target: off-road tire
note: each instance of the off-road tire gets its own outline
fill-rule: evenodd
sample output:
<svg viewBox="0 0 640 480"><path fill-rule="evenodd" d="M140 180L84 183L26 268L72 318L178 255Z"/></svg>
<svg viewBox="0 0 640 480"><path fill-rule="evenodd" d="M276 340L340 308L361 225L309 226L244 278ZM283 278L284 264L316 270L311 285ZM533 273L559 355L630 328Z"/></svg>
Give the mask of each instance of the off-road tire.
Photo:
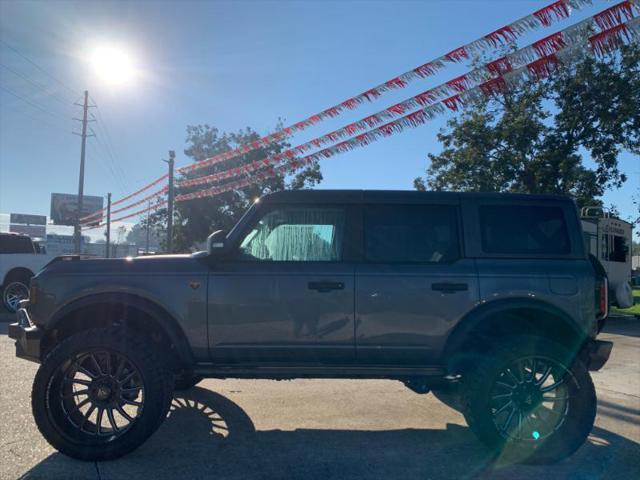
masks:
<svg viewBox="0 0 640 480"><path fill-rule="evenodd" d="M470 428L495 456L508 463L526 463L535 464L554 463L572 455L585 441L593 427L597 403L594 385L585 365L563 346L550 340L538 337L523 336L514 338L503 339L501 343L492 347L489 352L479 355L475 367L464 373L460 389L464 416ZM496 426L491 413L490 398L493 383L504 367L519 359L532 355L557 360L565 365L570 374L565 376L569 391L568 406L562 423L553 433L538 442L518 440L511 438L505 439Z"/></svg>
<svg viewBox="0 0 640 480"><path fill-rule="evenodd" d="M115 459L129 453L138 447L153 434L167 415L173 384L173 377L164 367L150 341L122 328L111 327L84 331L66 338L46 356L35 377L32 392L32 409L35 421L41 433L52 446L65 455L81 460L91 461ZM55 400L52 393L56 391L54 384L58 371L72 359L87 352L98 351L104 349L124 357L136 367L144 389L144 402L139 415L126 431L113 439L99 442L81 442L69 435L74 432L70 422L61 415L55 415L55 409L50 407Z"/></svg>
<svg viewBox="0 0 640 480"><path fill-rule="evenodd" d="M174 387L176 391L181 391L191 389L201 381L203 380L203 377L189 372L182 372L175 376Z"/></svg>

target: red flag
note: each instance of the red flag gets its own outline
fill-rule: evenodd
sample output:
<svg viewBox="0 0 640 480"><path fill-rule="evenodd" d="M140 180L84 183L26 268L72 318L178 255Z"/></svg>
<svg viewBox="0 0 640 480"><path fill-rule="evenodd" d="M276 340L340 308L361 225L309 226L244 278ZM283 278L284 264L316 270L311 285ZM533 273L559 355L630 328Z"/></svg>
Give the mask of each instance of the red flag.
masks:
<svg viewBox="0 0 640 480"><path fill-rule="evenodd" d="M512 71L512 65L507 57L502 57L485 65L489 71L492 75L497 76L502 75L511 71Z"/></svg>
<svg viewBox="0 0 640 480"><path fill-rule="evenodd" d="M559 0L533 13L533 14L543 25L548 27L552 24L554 20L554 15L556 20L567 18L570 14L569 8L564 0Z"/></svg>
<svg viewBox="0 0 640 480"><path fill-rule="evenodd" d="M562 31L560 31L546 37L532 44L533 47L540 56L548 55L552 54L565 47L566 45Z"/></svg>
<svg viewBox="0 0 640 480"><path fill-rule="evenodd" d="M594 20L600 29L609 29L625 21L633 18L632 4L628 1L624 1L609 8L594 16Z"/></svg>
<svg viewBox="0 0 640 480"><path fill-rule="evenodd" d="M469 58L468 54L464 46L456 49L446 54L445 56L449 61L456 62Z"/></svg>

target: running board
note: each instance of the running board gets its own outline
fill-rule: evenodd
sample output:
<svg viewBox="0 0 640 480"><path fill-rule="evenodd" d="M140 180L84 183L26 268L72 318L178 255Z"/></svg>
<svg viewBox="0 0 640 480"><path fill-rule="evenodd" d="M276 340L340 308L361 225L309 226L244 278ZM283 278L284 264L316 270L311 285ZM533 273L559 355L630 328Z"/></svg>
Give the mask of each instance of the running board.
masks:
<svg viewBox="0 0 640 480"><path fill-rule="evenodd" d="M446 371L442 366L415 367L369 366L339 365L312 365L308 366L270 365L224 365L200 363L193 368L195 374L211 378L260 378L283 379L306 378L358 378L395 379L423 377L444 377Z"/></svg>

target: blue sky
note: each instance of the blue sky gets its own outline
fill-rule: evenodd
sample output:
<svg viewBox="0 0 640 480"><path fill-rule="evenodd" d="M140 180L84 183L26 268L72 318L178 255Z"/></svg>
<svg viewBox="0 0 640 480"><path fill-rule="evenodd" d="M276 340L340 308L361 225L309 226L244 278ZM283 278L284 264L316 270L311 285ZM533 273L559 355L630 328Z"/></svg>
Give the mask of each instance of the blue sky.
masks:
<svg viewBox="0 0 640 480"><path fill-rule="evenodd" d="M183 153L186 125L208 123L222 130L234 130L248 126L267 134L280 117L295 122L502 26L549 3L545 1L430 1L418 2L333 2L291 1L269 2L0 2L0 162L0 212L48 214L51 192L76 193L80 138L70 133L79 130L80 109L72 105L86 87L99 107L93 127L98 137L88 139L85 195L106 195L110 190L116 200L164 173L168 150L176 150L178 167L189 162ZM427 153L441 151L435 135L445 122L446 116L422 127L322 162L323 188L370 188L411 189L413 179L425 170ZM86 59L96 44L117 43L131 51L143 74L133 83L117 88L103 84L92 72ZM295 137L294 145L369 114L468 70L463 65L410 86L403 90ZM605 202L617 205L625 218L633 213L632 197L640 186L640 161L630 154L622 154L620 167L631 178L621 190L607 193ZM522 45L558 30L613 3L595 0L593 6L574 13L571 18L522 39ZM55 80L7 46L13 47L56 79Z"/></svg>

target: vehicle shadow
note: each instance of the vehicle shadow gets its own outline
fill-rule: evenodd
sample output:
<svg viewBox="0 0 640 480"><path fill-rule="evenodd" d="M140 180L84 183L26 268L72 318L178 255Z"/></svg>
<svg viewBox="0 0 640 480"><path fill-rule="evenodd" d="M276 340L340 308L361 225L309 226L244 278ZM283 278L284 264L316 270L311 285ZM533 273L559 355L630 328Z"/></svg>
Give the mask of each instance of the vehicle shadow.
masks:
<svg viewBox="0 0 640 480"><path fill-rule="evenodd" d="M640 318L630 315L616 315L608 318L603 329L603 333L606 333L631 337L640 337Z"/></svg>
<svg viewBox="0 0 640 480"><path fill-rule="evenodd" d="M96 464L96 476L87 477L74 473L86 470L87 463L73 461L56 452L23 475L23 479L83 478L118 479L122 478L183 479L189 478L260 479L356 479L369 478L400 479L499 478L538 479L542 476L555 479L637 478L640 445L623 437L596 427L587 442L572 458L556 464L544 466L510 465L493 457L481 446L468 428L448 423L445 429L410 429L377 431L363 430L298 429L290 431L272 430L258 431L244 410L226 397L202 388L194 388L175 396L169 416L159 430L142 447L122 459Z"/></svg>

